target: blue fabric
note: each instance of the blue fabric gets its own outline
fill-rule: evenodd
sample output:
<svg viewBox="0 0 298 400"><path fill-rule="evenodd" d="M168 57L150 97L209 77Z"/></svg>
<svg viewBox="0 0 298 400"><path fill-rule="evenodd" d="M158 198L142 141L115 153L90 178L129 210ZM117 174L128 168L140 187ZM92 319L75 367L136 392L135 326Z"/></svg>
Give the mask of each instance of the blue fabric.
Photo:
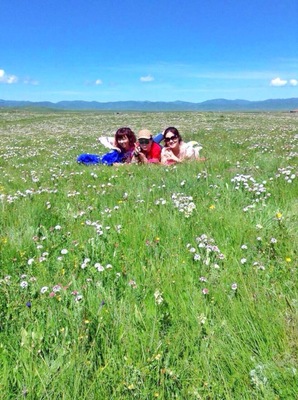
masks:
<svg viewBox="0 0 298 400"><path fill-rule="evenodd" d="M101 163L99 164L112 165L115 163L119 163L123 162L124 154L116 150L112 150L102 156L98 155L85 153L78 156L77 158L77 162L80 163L87 165L91 165Z"/></svg>
<svg viewBox="0 0 298 400"><path fill-rule="evenodd" d="M120 163L123 161L124 155L124 154L116 150L112 150L106 154L101 158L101 162L102 164L111 165L115 163Z"/></svg>
<svg viewBox="0 0 298 400"><path fill-rule="evenodd" d="M101 158L99 155L84 153L85 154L81 154L77 157L77 161L78 163L82 163L86 165L98 164L101 160Z"/></svg>
<svg viewBox="0 0 298 400"><path fill-rule="evenodd" d="M153 137L153 141L159 144L160 144L160 142L164 139L163 134L164 133L159 133L157 134Z"/></svg>

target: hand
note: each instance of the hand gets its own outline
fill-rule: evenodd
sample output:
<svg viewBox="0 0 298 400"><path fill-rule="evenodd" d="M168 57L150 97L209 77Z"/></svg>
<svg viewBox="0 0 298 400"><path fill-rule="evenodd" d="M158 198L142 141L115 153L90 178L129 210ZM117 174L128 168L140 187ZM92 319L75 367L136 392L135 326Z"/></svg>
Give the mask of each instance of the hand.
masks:
<svg viewBox="0 0 298 400"><path fill-rule="evenodd" d="M141 152L140 152L138 156L140 162L143 163L147 161L147 159L145 155Z"/></svg>
<svg viewBox="0 0 298 400"><path fill-rule="evenodd" d="M133 156L138 157L139 157L139 156L141 153L141 148L140 147L136 145L135 148L134 153L133 151Z"/></svg>

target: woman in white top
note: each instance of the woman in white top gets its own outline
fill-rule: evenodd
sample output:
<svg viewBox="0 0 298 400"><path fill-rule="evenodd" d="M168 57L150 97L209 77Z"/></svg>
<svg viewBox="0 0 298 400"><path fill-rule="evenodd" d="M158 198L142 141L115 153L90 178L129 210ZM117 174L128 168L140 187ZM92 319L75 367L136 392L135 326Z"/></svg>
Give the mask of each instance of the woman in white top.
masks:
<svg viewBox="0 0 298 400"><path fill-rule="evenodd" d="M188 160L194 159L203 161L203 159L199 159L199 150L202 148L196 142L192 142L188 143L183 142L182 138L177 128L173 127L168 127L163 133L165 145L164 146L161 153L161 164L168 165L178 163Z"/></svg>

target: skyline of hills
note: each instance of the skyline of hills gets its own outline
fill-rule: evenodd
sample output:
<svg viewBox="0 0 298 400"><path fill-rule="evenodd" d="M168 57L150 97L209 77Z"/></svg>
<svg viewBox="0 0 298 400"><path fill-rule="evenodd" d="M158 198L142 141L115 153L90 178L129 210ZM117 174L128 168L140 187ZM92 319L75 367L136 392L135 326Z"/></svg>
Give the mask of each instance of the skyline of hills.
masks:
<svg viewBox="0 0 298 400"><path fill-rule="evenodd" d="M233 100L221 99L217 99L209 100L197 103L181 101L168 102L136 101L122 101L108 102L86 101L77 100L71 101L61 101L56 103L47 101L38 102L5 100L0 99L0 108L41 108L63 110L78 110L118 111L292 111L298 109L298 98L289 98L285 99L269 99L261 101L252 101L240 99Z"/></svg>

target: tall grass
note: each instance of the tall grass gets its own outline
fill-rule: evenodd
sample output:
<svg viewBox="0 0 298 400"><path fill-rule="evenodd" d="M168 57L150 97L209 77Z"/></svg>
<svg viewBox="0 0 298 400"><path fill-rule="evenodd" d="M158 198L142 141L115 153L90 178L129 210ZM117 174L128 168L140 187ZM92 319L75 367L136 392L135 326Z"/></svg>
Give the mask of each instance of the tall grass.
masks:
<svg viewBox="0 0 298 400"><path fill-rule="evenodd" d="M298 301L297 296L298 148L298 120L294 113L138 113L50 112L2 109L0 115L0 399L6 399L240 399L298 399L297 343ZM135 132L144 127L156 132L174 124L186 140L192 139L201 141L206 162L191 162L171 167L125 165L117 167L77 165L75 156L84 152L102 154L105 150L96 139L101 135L110 135L121 126L130 126Z"/></svg>

